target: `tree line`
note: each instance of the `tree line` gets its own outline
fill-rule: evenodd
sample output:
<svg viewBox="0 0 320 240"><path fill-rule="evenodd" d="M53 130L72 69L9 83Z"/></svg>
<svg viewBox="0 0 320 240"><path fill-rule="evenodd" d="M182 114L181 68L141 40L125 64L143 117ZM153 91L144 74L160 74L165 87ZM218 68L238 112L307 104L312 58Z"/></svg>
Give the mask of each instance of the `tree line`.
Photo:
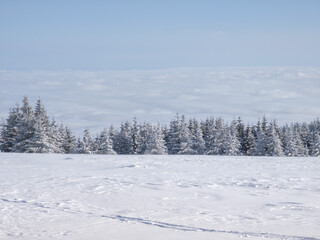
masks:
<svg viewBox="0 0 320 240"><path fill-rule="evenodd" d="M169 126L160 124L138 123L135 117L132 121L124 121L118 130L111 126L107 129L103 129L97 136L92 137L88 129L84 130L83 136L77 139L69 128L49 117L40 99L36 103L35 108L32 108L27 97L23 97L22 107L17 105L9 110L8 118L2 121L0 131L0 151L5 152L34 153L68 153L91 154L168 154L209 155L233 155L256 156L320 156L320 120L317 119L309 123L292 123L279 126L275 120L271 121L264 117L254 125L246 124L239 118L228 123L221 118L211 117L201 121L194 119L186 119L184 115L177 114L170 122Z"/></svg>

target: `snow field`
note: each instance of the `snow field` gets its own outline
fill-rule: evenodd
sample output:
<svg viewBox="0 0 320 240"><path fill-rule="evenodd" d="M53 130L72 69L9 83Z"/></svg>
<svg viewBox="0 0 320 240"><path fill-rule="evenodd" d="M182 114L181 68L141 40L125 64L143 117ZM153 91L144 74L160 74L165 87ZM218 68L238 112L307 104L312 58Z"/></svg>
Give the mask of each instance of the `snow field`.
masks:
<svg viewBox="0 0 320 240"><path fill-rule="evenodd" d="M290 158L203 156L131 156L87 155L28 154L0 153L0 239L72 239L76 240L95 239L241 239L286 239L313 240L320 239L320 158Z"/></svg>

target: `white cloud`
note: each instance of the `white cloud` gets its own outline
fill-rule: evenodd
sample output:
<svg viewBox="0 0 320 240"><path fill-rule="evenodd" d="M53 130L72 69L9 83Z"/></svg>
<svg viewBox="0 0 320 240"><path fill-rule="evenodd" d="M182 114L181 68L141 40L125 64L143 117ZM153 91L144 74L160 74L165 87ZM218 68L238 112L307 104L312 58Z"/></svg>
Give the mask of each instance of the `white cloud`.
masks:
<svg viewBox="0 0 320 240"><path fill-rule="evenodd" d="M44 102L49 114L71 126L78 133L83 129L87 127L95 132L112 123L116 125L136 115L139 121L164 122L169 122L177 111L192 117L204 118L211 115L223 117L228 120L241 116L245 121L254 122L264 114L281 122L302 121L310 121L319 116L320 110L320 67L239 67L231 68L224 68L196 69L192 68L159 70L105 71L90 72L86 71L0 71L0 117L6 117L9 109L26 94L34 104L39 95Z"/></svg>

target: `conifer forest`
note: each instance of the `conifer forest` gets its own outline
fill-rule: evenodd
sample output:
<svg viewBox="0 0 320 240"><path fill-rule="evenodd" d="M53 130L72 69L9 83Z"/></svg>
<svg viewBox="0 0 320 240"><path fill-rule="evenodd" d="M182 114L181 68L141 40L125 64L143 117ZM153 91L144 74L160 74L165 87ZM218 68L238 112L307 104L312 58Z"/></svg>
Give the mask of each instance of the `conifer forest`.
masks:
<svg viewBox="0 0 320 240"><path fill-rule="evenodd" d="M171 154L204 155L265 156L286 156L291 157L320 156L320 122L319 118L309 123L301 123L295 122L279 126L275 120L270 120L264 117L255 124L246 124L239 118L230 122L226 122L220 117L209 117L204 120L186 119L184 115L177 115L170 121L169 125L153 124L145 122L139 124L135 118L131 121L126 121L117 129L112 126L103 130L94 137L90 133L89 129L85 129L82 137L77 139L70 128L56 122L53 118L49 117L40 98L34 108L30 105L28 98L24 97L22 105L18 104L9 110L8 117L2 121L0 129L0 152L38 153L117 154Z"/></svg>

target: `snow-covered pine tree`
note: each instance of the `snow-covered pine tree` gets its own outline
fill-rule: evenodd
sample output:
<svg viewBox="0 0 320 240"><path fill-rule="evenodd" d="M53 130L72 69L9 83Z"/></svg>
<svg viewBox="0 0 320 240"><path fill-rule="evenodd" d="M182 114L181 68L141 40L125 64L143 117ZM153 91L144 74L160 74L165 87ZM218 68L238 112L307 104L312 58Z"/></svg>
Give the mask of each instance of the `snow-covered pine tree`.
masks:
<svg viewBox="0 0 320 240"><path fill-rule="evenodd" d="M308 151L308 156L311 152L312 144L312 139L313 137L307 124L308 123L303 122L301 125L299 124L300 125L299 130L300 137L304 146Z"/></svg>
<svg viewBox="0 0 320 240"><path fill-rule="evenodd" d="M200 125L196 119L193 119L191 125L192 123L192 128L190 128L190 123L188 128L192 130L191 142L191 146L192 152L191 154L195 154L202 155L205 153L205 142L203 138L202 131Z"/></svg>
<svg viewBox="0 0 320 240"><path fill-rule="evenodd" d="M131 125L127 120L125 123L121 124L121 128L119 133L116 139L117 153L120 154L133 154L133 146L132 133L132 129Z"/></svg>
<svg viewBox="0 0 320 240"><path fill-rule="evenodd" d="M152 125L149 129L148 127L148 133L146 147L145 154L167 154L167 149L165 145L164 135L162 131L161 126L159 123L157 127L153 126Z"/></svg>
<svg viewBox="0 0 320 240"><path fill-rule="evenodd" d="M209 118L207 118L205 122L201 122L201 128L203 136L203 140L205 141L205 146L206 152L204 153L208 154L213 147L214 141L215 123L215 121L213 117Z"/></svg>
<svg viewBox="0 0 320 240"><path fill-rule="evenodd" d="M191 146L191 135L184 115L181 116L180 129L179 127L180 135L180 148L178 152L178 154L193 154L195 153Z"/></svg>
<svg viewBox="0 0 320 240"><path fill-rule="evenodd" d="M56 122L54 118L53 117L50 123L49 131L47 133L49 136L49 142L50 142L53 149L53 152L58 153L64 153L64 150L62 146L63 145L64 133L63 128L64 128L63 124L60 124L60 125Z"/></svg>
<svg viewBox="0 0 320 240"><path fill-rule="evenodd" d="M115 141L117 141L117 136L118 138L119 132L112 126L114 125L110 125L108 133L109 133L109 137L112 141L113 145L112 146L114 151L117 153L116 145Z"/></svg>
<svg viewBox="0 0 320 240"><path fill-rule="evenodd" d="M47 134L45 125L44 124L41 119L37 117L35 121L35 125L34 126L35 130L32 138L24 141L28 144L25 144L25 152L30 153L54 153L54 147L51 145L50 140L50 136Z"/></svg>
<svg viewBox="0 0 320 240"><path fill-rule="evenodd" d="M237 129L237 136L238 140L240 143L240 151L241 155L246 155L247 150L246 147L245 125L244 125L242 120L240 116L237 121L236 127Z"/></svg>
<svg viewBox="0 0 320 240"><path fill-rule="evenodd" d="M64 151L64 153L75 153L76 151L76 139L74 135L72 133L70 128L66 127L65 128L65 133L63 135L64 137L62 141L62 147Z"/></svg>
<svg viewBox="0 0 320 240"><path fill-rule="evenodd" d="M32 107L30 106L29 101L27 96L26 95L23 99L23 104L21 108L21 117L17 126L17 136L16 140L17 140L16 144L13 146L12 151L15 152L27 152L28 150L28 146L31 142L31 140L34 136L35 128L35 119Z"/></svg>
<svg viewBox="0 0 320 240"><path fill-rule="evenodd" d="M306 156L307 154L307 150L303 144L302 139L301 141L300 135L297 128L295 128L292 124L291 127L286 128L285 135L285 143L286 141L284 152L286 156L294 157L297 156L297 157Z"/></svg>
<svg viewBox="0 0 320 240"><path fill-rule="evenodd" d="M150 128L152 128L151 124L144 122L144 123L139 125L139 135L138 142L137 147L138 145L137 154L145 154L147 146L148 137L150 130Z"/></svg>
<svg viewBox="0 0 320 240"><path fill-rule="evenodd" d="M37 146L34 146L35 149L42 149L39 151L43 152L52 153L63 153L63 151L61 147L62 141L62 137L64 136L60 136L60 134L58 126L54 119L50 124L50 121L46 111L41 101L41 99L38 99L34 112L35 122L35 127L36 129L34 139L37 139ZM42 143L39 141L43 141ZM37 147L40 146L42 147Z"/></svg>
<svg viewBox="0 0 320 240"><path fill-rule="evenodd" d="M262 130L265 135L267 134L268 122L266 116L264 115L262 120L261 127Z"/></svg>
<svg viewBox="0 0 320 240"><path fill-rule="evenodd" d="M180 118L178 113L177 112L175 119L171 120L168 135L168 139L167 146L169 155L170 154L178 154L181 149L180 147L181 145L181 137L180 126L181 126L180 122Z"/></svg>
<svg viewBox="0 0 320 240"><path fill-rule="evenodd" d="M100 154L106 154L115 155L116 153L113 149L113 143L110 137L109 138L109 133L107 129L104 129L101 133L99 137L99 145L97 153Z"/></svg>
<svg viewBox="0 0 320 240"><path fill-rule="evenodd" d="M268 156L282 156L284 155L280 138L275 128L275 124L274 123L270 123L267 129L266 140L266 150L265 155Z"/></svg>
<svg viewBox="0 0 320 240"><path fill-rule="evenodd" d="M318 131L314 131L314 133L311 149L311 154L309 155L314 156L320 156L320 135Z"/></svg>
<svg viewBox="0 0 320 240"><path fill-rule="evenodd" d="M134 117L133 120L132 133L132 148L133 154L138 154L139 148L139 144L140 140L139 139L140 135L139 130L139 126L137 122L136 117Z"/></svg>
<svg viewBox="0 0 320 240"><path fill-rule="evenodd" d="M19 134L18 130L18 126L20 122L21 116L20 108L18 104L17 104L15 108L10 109L8 118L6 120L2 125L1 131L0 134L2 141L1 148L0 150L4 152L11 152L13 147L18 141L18 134Z"/></svg>
<svg viewBox="0 0 320 240"><path fill-rule="evenodd" d="M77 146L76 153L87 154L92 154L92 139L90 135L90 133L88 129L85 129L84 131L84 135L82 139L79 138L78 141Z"/></svg>
<svg viewBox="0 0 320 240"><path fill-rule="evenodd" d="M169 130L167 125L165 123L162 127L162 133L164 137L166 149L167 149L167 145L169 137Z"/></svg>
<svg viewBox="0 0 320 240"><path fill-rule="evenodd" d="M253 156L254 154L255 140L256 142L255 136L254 138L252 127L248 124L245 131L245 151L246 149L245 155L249 156Z"/></svg>
<svg viewBox="0 0 320 240"><path fill-rule="evenodd" d="M215 129L211 129L210 137L211 139L210 141L212 145L212 147L211 145L209 150L208 148L207 154L210 155L224 155L224 146L226 139L226 134L227 134L224 122L222 118L218 118L215 123Z"/></svg>
<svg viewBox="0 0 320 240"><path fill-rule="evenodd" d="M230 126L226 125L224 131L225 139L224 137L224 142L222 146L222 150L224 155L228 155L232 156L241 155L240 150L240 143L237 136L237 126L235 121L233 121Z"/></svg>
<svg viewBox="0 0 320 240"><path fill-rule="evenodd" d="M266 152L266 136L264 130L258 124L256 132L257 135L254 148L254 155L259 156L265 156Z"/></svg>

